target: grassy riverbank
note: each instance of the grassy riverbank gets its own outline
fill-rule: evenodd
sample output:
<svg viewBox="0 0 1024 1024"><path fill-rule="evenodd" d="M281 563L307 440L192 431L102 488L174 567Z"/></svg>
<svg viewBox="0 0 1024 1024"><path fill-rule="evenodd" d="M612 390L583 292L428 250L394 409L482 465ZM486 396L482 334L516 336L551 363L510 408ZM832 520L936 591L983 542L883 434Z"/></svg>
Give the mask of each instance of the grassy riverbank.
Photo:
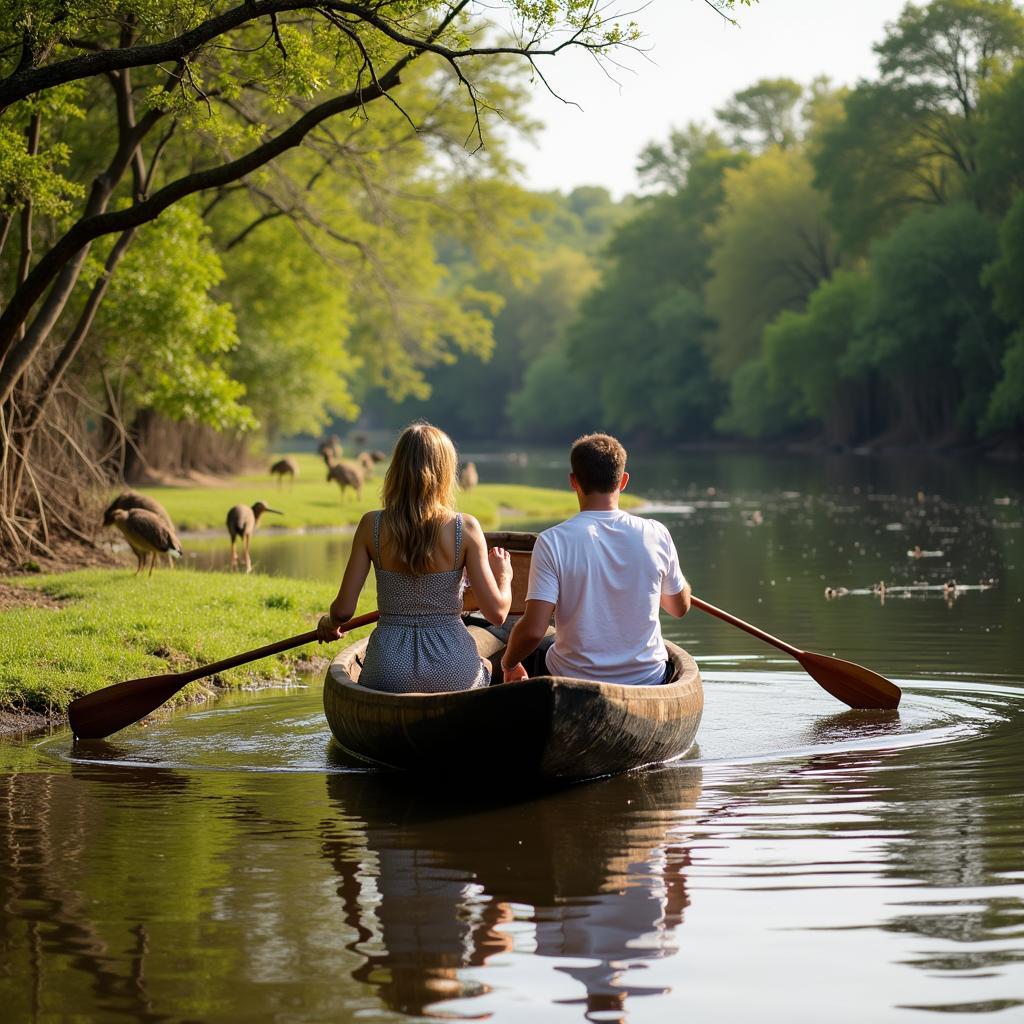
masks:
<svg viewBox="0 0 1024 1024"><path fill-rule="evenodd" d="M354 526L365 511L380 506L380 490L383 480L383 468L378 466L373 477L366 481L359 500L350 488L342 495L337 484L327 481L324 464L318 456L309 453L290 456L299 463L300 475L293 485L287 482L280 486L265 472L241 475L216 486L176 487L142 487L137 489L156 498L165 506L179 530L223 529L228 508L238 503L250 505L259 500L285 513L281 516L268 514L262 519L260 529L273 528L297 529ZM483 484L459 495L459 509L475 516L486 529L512 525L511 520L518 518L536 520L565 518L577 511L575 496L568 486L562 490L507 484ZM631 495L622 495L623 508L635 507L641 502Z"/></svg>
<svg viewBox="0 0 1024 1024"><path fill-rule="evenodd" d="M75 696L122 680L175 671L215 661L311 628L336 592L337 580L321 582L277 577L160 569L150 577L125 569L95 568L49 575L12 577L0 583L0 632L0 712L20 713L59 717ZM286 484L280 491L267 474L241 476L217 486L142 488L163 502L180 530L222 529L227 510L234 503L264 500L288 514L266 517L264 524L294 529L352 526L366 510L378 505L382 473L367 482L360 502L351 494L341 503L336 484L326 482L323 463L314 455L299 456L300 476L293 488ZM506 484L483 485L460 495L460 508L478 517L485 528L515 528L515 519L558 520L578 511L573 492ZM287 677L299 659L327 655L329 650L313 646L236 669L216 679L197 682L179 693L180 701L193 700L212 685L237 686ZM361 602L360 612L375 607L372 573ZM623 507L635 507L641 500L623 494Z"/></svg>
<svg viewBox="0 0 1024 1024"><path fill-rule="evenodd" d="M312 628L336 592L336 581L322 583L277 577L202 573L185 569L157 571L151 578L123 570L92 569L42 577L20 577L6 580L5 594L16 599L19 591L29 591L33 606L12 607L0 614L0 708L58 716L75 696L122 680L173 671L215 661ZM179 694L180 701L195 699L206 685L243 686L258 681L288 678L298 659L331 655L345 642L369 632L367 628L328 648L310 646L232 670L221 677L192 684ZM375 607L372 576L362 597L360 613Z"/></svg>

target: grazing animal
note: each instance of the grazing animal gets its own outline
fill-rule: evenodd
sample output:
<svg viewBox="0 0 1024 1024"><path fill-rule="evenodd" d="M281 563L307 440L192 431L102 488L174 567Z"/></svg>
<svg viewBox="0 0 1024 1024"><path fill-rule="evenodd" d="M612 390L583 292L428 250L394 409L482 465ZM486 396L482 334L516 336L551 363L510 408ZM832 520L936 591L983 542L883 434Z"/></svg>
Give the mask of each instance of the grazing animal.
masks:
<svg viewBox="0 0 1024 1024"><path fill-rule="evenodd" d="M336 460L340 459L343 453L343 449L341 441L336 435L332 435L324 439L317 445L317 450L323 459L327 467L330 467Z"/></svg>
<svg viewBox="0 0 1024 1024"><path fill-rule="evenodd" d="M181 544L174 531L161 517L145 509L135 508L130 510L122 509L114 509L110 514L110 522L122 533L138 559L136 575L141 571L148 555L150 558L149 576L153 571L157 554L166 553L172 558L180 558L182 554Z"/></svg>
<svg viewBox="0 0 1024 1024"><path fill-rule="evenodd" d="M153 513L163 520L173 531L173 523L165 508L155 499L129 489L124 491L110 503L104 513L103 526L113 525L112 513L119 509L129 511L133 509L143 509Z"/></svg>
<svg viewBox="0 0 1024 1024"><path fill-rule="evenodd" d="M292 457L285 457L271 464L270 471L271 475L277 478L279 488L281 487L285 476L289 477L291 484L294 485L294 480L299 474L299 468L297 463Z"/></svg>
<svg viewBox="0 0 1024 1024"><path fill-rule="evenodd" d="M356 461L363 470L364 478L369 478L373 476L375 461L370 453L366 451L361 451L357 457Z"/></svg>
<svg viewBox="0 0 1024 1024"><path fill-rule="evenodd" d="M237 568L238 558L235 545L238 538L242 539L246 571L251 574L252 566L249 549L251 537L257 526L260 518L266 512L284 514L279 510L271 508L261 501L257 501L251 507L241 504L233 506L228 512L226 522L231 542L231 568L233 572Z"/></svg>
<svg viewBox="0 0 1024 1024"><path fill-rule="evenodd" d="M130 511L134 509L141 509L152 513L162 520L174 535L174 524L165 508L155 499L129 489L124 491L108 505L104 513L102 526L106 527L116 525L112 514L118 510ZM149 552L131 545L131 540L125 535L137 558L142 558ZM173 567L175 556L168 554L168 566Z"/></svg>
<svg viewBox="0 0 1024 1024"><path fill-rule="evenodd" d="M334 481L339 485L342 500L345 500L345 487L352 487L356 494L357 500L361 500L361 494L364 477L362 467L348 462L337 462L328 466L327 477L327 482Z"/></svg>
<svg viewBox="0 0 1024 1024"><path fill-rule="evenodd" d="M479 479L477 470L474 462L470 461L465 464L460 471L459 480L460 487L464 490L469 490L477 486Z"/></svg>

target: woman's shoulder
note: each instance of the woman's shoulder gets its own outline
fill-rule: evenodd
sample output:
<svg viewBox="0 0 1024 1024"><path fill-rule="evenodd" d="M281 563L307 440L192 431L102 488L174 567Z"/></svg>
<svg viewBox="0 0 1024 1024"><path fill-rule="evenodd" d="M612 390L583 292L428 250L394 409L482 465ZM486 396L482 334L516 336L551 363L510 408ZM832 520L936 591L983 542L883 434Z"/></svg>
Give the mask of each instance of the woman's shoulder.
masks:
<svg viewBox="0 0 1024 1024"><path fill-rule="evenodd" d="M356 526L356 535L364 535L368 533L372 535L377 519L381 514L383 510L377 509L364 512Z"/></svg>
<svg viewBox="0 0 1024 1024"><path fill-rule="evenodd" d="M468 536L483 538L484 534L483 530L479 522L473 515L466 513L456 513L461 517L462 523L463 533Z"/></svg>

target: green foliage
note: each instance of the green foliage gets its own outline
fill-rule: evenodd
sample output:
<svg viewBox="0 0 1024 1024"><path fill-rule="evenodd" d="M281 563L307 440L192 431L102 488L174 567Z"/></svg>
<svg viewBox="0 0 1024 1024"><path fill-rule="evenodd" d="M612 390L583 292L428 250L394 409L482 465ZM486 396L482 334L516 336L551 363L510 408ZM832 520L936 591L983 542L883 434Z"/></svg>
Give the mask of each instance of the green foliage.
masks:
<svg viewBox="0 0 1024 1024"><path fill-rule="evenodd" d="M732 131L732 142L738 148L761 152L773 147L785 149L793 147L798 142L797 106L803 94L802 86L790 78L761 79L753 85L736 93L725 106L716 111L716 116L725 128Z"/></svg>
<svg viewBox="0 0 1024 1024"><path fill-rule="evenodd" d="M995 312L1013 329L1002 363L1002 373L992 392L981 427L986 432L1019 428L1024 424L1024 286L1024 192L1020 192L1000 228L998 258L986 269L983 280L992 288Z"/></svg>
<svg viewBox="0 0 1024 1024"><path fill-rule="evenodd" d="M831 215L845 246L863 252L870 240L893 228L915 205L945 203L978 194L975 116L985 84L1024 52L1024 16L1010 0L935 0L924 6L908 5L877 47L882 78L859 85L846 97L846 117L823 132L815 154L817 186L829 192Z"/></svg>
<svg viewBox="0 0 1024 1024"><path fill-rule="evenodd" d="M812 166L801 151L772 149L744 166L726 172L725 199L720 216L710 231L715 244L709 263L712 276L706 290L707 311L717 322L717 330L707 338L708 352L717 375L726 377L759 353L763 329L784 309L801 309L817 285L828 279L838 264L836 244L825 215L825 198L812 187Z"/></svg>
<svg viewBox="0 0 1024 1024"><path fill-rule="evenodd" d="M218 429L251 427L255 421L249 408L241 402L245 386L228 373L227 356L238 343L232 307L214 300L211 293L224 277L221 262L210 242L210 231L192 206L181 204L166 211L156 222L142 229L111 282L109 301L102 306L94 332L94 347L108 380L116 384L126 408L152 408L172 419L206 423Z"/></svg>
<svg viewBox="0 0 1024 1024"><path fill-rule="evenodd" d="M776 395L790 395L787 415L798 422L813 418L821 422L829 439L836 442L861 439L869 426L859 414L863 411L864 372L844 372L842 362L871 298L873 282L865 272L839 270L810 296L806 310L782 312L765 330L763 351L770 391ZM746 423L743 431L749 434L752 424ZM777 430L778 426L768 421L769 429ZM737 395L732 408L742 399Z"/></svg>
<svg viewBox="0 0 1024 1024"><path fill-rule="evenodd" d="M1014 195L1024 189L1024 62L1019 62L1009 75L996 77L990 80L983 92L978 114L978 132L977 155L979 169L977 195L984 208L1000 212L1006 211L1013 202Z"/></svg>
<svg viewBox="0 0 1024 1024"><path fill-rule="evenodd" d="M374 423L397 427L419 416L441 424L457 438L492 437L506 429L507 418L518 424L528 424L530 415L519 392L527 375L536 382L535 364L550 365L549 353L564 353L564 332L585 293L597 282L598 273L592 253L606 242L612 227L626 216L626 207L613 202L605 189L581 188L564 197L556 193L541 197L522 196L519 203L527 222L518 233L533 242L520 253L514 275L499 267L487 273L474 264L464 246L449 245L448 258L453 278L461 280L484 296L498 296L501 304L488 310L494 338L493 349L435 368L425 375L430 394L379 410L372 394L368 399ZM524 436L548 436L538 423L539 430L525 429ZM548 417L543 406L541 423Z"/></svg>
<svg viewBox="0 0 1024 1024"><path fill-rule="evenodd" d="M737 434L750 438L769 439L780 437L803 420L794 414L791 391L773 377L763 357L759 356L744 363L731 376L729 382L729 400L727 409L715 422L716 428L726 433Z"/></svg>
<svg viewBox="0 0 1024 1024"><path fill-rule="evenodd" d="M1007 331L992 312L992 293L981 281L981 271L996 254L996 231L989 221L966 203L912 214L887 238L876 243L871 250L872 295L860 332L844 358L843 365L851 371L875 369L886 378L898 400L899 432L922 440L956 424L969 434L983 413L1000 369Z"/></svg>
<svg viewBox="0 0 1024 1024"><path fill-rule="evenodd" d="M582 381L593 381L600 401L600 421L609 429L661 437L698 437L707 433L720 400L720 388L712 381L701 339L710 326L701 296L706 276L709 246L707 231L723 198L723 178L727 170L743 162L741 156L714 149L691 157L685 185L676 193L651 197L637 217L618 229L608 248L609 263L602 284L587 297L569 333L568 361ZM528 414L521 404L516 411L521 424ZM538 398L543 399L544 391L534 385Z"/></svg>

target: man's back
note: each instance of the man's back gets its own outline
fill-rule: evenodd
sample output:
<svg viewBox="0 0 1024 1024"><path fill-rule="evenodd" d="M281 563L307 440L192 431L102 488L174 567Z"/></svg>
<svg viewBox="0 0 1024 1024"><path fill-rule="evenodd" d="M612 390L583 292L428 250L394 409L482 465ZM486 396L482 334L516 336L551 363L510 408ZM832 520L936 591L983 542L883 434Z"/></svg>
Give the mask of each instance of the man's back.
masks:
<svg viewBox="0 0 1024 1024"><path fill-rule="evenodd" d="M541 533L534 550L527 599L554 603L557 638L545 657L550 674L625 684L661 684L667 655L661 635L659 613L661 594L678 594L685 586L674 545L666 528L659 523L616 510L582 511L571 519Z"/></svg>

